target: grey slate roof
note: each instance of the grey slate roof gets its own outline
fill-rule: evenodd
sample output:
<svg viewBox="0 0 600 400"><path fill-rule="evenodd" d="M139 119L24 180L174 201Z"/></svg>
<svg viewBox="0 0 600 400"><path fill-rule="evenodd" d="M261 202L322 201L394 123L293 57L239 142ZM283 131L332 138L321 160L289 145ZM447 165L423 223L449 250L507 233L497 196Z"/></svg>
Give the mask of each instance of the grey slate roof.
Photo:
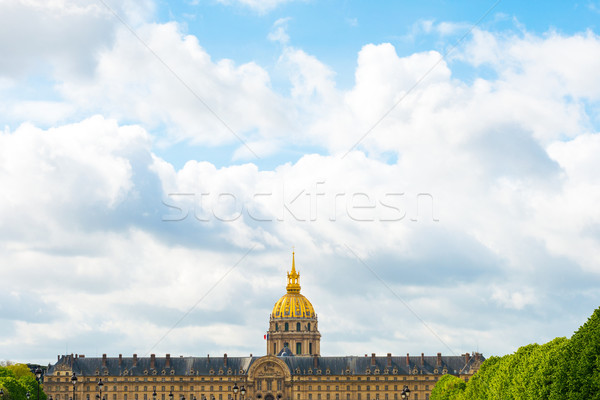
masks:
<svg viewBox="0 0 600 400"><path fill-rule="evenodd" d="M56 364L49 366L48 373L53 373L59 366L68 365L77 375L94 376L118 376L122 375L141 376L147 375L154 376L189 376L193 375L204 376L237 376L246 374L250 365L262 357L171 357L167 366L167 357L154 357L154 368L151 368L151 357L138 357L134 366L134 357L99 357L91 358L68 355L60 357ZM440 375L444 368L451 374L465 374L484 361L483 355L471 356L467 363L465 356L441 356L441 365L437 365L437 356L409 356L409 366L406 362L407 356L391 356L391 366L388 366L388 356L377 356L372 366L372 356L327 356L323 357L301 356L279 356L281 360L287 364L292 375L366 375L386 375L434 374L436 369Z"/></svg>

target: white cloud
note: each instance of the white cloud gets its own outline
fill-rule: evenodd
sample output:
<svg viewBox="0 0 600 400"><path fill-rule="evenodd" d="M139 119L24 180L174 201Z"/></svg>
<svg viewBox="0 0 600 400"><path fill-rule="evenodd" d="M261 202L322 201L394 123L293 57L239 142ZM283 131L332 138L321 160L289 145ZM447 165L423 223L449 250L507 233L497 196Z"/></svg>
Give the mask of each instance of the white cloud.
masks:
<svg viewBox="0 0 600 400"><path fill-rule="evenodd" d="M271 32L267 36L269 40L278 42L285 45L289 42L290 38L287 32L287 25L291 18L287 17L285 18L281 18L275 21L272 28Z"/></svg>
<svg viewBox="0 0 600 400"><path fill-rule="evenodd" d="M575 306L556 294L562 290L597 300L600 225L597 156L600 144L590 110L598 105L600 85L596 75L600 39L594 34L513 37L477 30L457 60L474 68L490 68L497 76L463 83L453 75L454 61L442 60L435 50L400 56L391 44L367 44L358 52L354 86L344 91L335 86L335 70L303 49L284 45L277 66L289 79L289 93L272 89L268 69L253 62L238 64L226 59L214 60L194 36L182 34L179 24L138 24L135 30L160 60L125 29L118 28L113 40L101 43L102 52L81 56L90 62L89 76L56 75L62 99L11 102L5 114L25 123L0 133L0 253L12 298L42 297L44 310L58 310L42 319L15 318L0 342L0 350L9 357L18 357L19 337L47 357L35 333L52 330L54 348L67 337L88 352L97 332L112 353L140 347L146 350L240 260L244 259L158 348L167 352L221 351L260 352L261 338L236 346L240 323L253 333L264 329L270 307L283 290L283 271L289 267L289 249L295 244L305 291L320 314L326 354L352 354L370 345L380 351L437 351L443 345L405 309L400 297L456 351L468 351L476 335L481 348L503 353L527 341L500 317L522 318L539 332L565 335L562 312ZM152 153L155 139L217 146L234 144L233 159L251 162L219 167L205 160L189 160L181 169ZM250 153L184 85L200 96L259 155L279 155L282 150L294 151L295 158L268 169L254 162ZM274 39L288 41L284 19L275 23ZM11 80L3 88L19 87L15 64L4 69ZM30 47L18 65L34 65ZM194 334L208 338L201 345L188 341ZM321 153L304 154L302 147L318 148ZM132 335L132 326L143 327L143 335ZM39 278L39 287L31 288L32 273ZM375 123L390 110L389 114L370 132ZM370 269L387 283L384 287Z"/></svg>
<svg viewBox="0 0 600 400"><path fill-rule="evenodd" d="M241 5L242 6L247 7L261 14L267 13L268 12L283 4L293 1L294 0L218 0L220 3Z"/></svg>

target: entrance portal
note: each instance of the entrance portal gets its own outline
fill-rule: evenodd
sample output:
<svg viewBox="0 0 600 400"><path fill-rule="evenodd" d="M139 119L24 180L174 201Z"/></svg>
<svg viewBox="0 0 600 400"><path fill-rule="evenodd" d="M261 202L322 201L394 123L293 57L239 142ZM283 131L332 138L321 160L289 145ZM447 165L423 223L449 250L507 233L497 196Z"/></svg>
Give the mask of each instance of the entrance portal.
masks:
<svg viewBox="0 0 600 400"><path fill-rule="evenodd" d="M272 394L268 394L265 396L265 400L275 400L273 395Z"/></svg>

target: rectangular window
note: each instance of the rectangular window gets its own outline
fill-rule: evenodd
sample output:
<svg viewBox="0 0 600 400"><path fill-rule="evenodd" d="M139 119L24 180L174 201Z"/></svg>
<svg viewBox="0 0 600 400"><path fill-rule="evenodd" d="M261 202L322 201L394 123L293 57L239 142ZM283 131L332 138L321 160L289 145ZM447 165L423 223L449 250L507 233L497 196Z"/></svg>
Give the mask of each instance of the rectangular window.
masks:
<svg viewBox="0 0 600 400"><path fill-rule="evenodd" d="M309 343L309 354L312 355L312 343Z"/></svg>
<svg viewBox="0 0 600 400"><path fill-rule="evenodd" d="M311 400L312 400L312 394L308 394L308 399Z"/></svg>
<svg viewBox="0 0 600 400"><path fill-rule="evenodd" d="M300 355L302 353L301 346L302 348L301 342L297 342L296 345L296 354Z"/></svg>

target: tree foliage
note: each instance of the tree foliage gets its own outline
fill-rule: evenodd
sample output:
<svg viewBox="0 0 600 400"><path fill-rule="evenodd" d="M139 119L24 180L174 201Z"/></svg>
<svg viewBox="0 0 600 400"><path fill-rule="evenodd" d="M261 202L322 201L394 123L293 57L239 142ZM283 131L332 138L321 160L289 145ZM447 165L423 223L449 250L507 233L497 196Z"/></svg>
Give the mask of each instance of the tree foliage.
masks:
<svg viewBox="0 0 600 400"><path fill-rule="evenodd" d="M28 366L24 364L15 364L7 363L7 366L0 366L0 388L2 388L4 393L3 400L27 400L26 393L30 393L32 400L37 400L37 396L38 384L34 374L30 371ZM40 395L39 400L46 400L46 396L40 384L39 393Z"/></svg>
<svg viewBox="0 0 600 400"><path fill-rule="evenodd" d="M456 377L444 377L438 381L432 392L432 400L580 400L600 400L600 308L597 308L587 322L569 339L559 337L543 345L532 344L521 347L515 353L501 357L489 357L464 387L459 385L460 379Z"/></svg>
<svg viewBox="0 0 600 400"><path fill-rule="evenodd" d="M433 389L431 395L430 400L452 400L456 399L461 396L464 391L466 387L466 383L461 379L455 376L451 375L444 375L437 383Z"/></svg>

